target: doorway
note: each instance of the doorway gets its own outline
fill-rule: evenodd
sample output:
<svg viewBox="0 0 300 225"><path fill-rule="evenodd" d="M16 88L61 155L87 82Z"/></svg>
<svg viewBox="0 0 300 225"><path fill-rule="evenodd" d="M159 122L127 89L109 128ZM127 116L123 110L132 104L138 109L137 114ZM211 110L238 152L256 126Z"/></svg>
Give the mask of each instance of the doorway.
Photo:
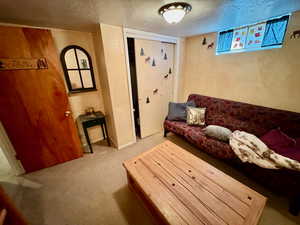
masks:
<svg viewBox="0 0 300 225"><path fill-rule="evenodd" d="M0 120L0 179L4 179L13 176L23 174L25 171L20 161L16 159L16 153L4 128Z"/></svg>
<svg viewBox="0 0 300 225"><path fill-rule="evenodd" d="M135 51L135 47L134 42L135 44L134 38L127 38L128 52L129 62L129 66L130 72L132 97L133 109L134 119L135 129L135 133L137 138L140 138L141 134L140 133L140 128L139 109L138 90L137 84L136 67Z"/></svg>
<svg viewBox="0 0 300 225"><path fill-rule="evenodd" d="M10 166L8 161L5 155L4 154L3 150L0 146L0 179L8 177L12 175L13 173L11 166Z"/></svg>
<svg viewBox="0 0 300 225"><path fill-rule="evenodd" d="M127 37L128 55L131 87L133 112L136 136L142 138L161 132L163 129L163 122L167 114L169 101L173 100L174 80L174 59L175 45L172 43L164 42L156 40L149 40Z"/></svg>

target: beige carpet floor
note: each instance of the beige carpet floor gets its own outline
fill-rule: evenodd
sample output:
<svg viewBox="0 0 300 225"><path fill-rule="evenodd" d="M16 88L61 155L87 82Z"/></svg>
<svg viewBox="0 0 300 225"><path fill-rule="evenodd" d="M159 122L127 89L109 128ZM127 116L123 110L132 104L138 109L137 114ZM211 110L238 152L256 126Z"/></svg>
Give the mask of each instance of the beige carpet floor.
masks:
<svg viewBox="0 0 300 225"><path fill-rule="evenodd" d="M83 158L75 160L19 177L10 177L2 180L1 183L28 220L33 225L147 225L153 224L153 221L141 203L139 199L128 189L125 171L122 165L123 161L149 149L164 141L162 134L158 134L139 141L135 144L121 150L117 150L106 146L104 142L94 144L94 154L85 154ZM293 225L300 224L300 216L296 217L289 214L287 210L289 202L285 199L272 193L245 176L241 173L222 162L213 158L190 145L183 139L171 134L168 139L208 162L233 177L261 193L269 198L260 221L259 225Z"/></svg>

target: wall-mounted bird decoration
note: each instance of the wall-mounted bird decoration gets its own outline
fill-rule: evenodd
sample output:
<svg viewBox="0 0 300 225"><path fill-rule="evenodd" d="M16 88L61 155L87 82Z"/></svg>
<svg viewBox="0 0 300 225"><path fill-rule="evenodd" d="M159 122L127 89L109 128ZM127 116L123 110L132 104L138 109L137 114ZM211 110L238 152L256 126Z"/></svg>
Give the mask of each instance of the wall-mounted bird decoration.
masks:
<svg viewBox="0 0 300 225"><path fill-rule="evenodd" d="M209 49L214 47L214 42L213 42L206 47Z"/></svg>
<svg viewBox="0 0 300 225"><path fill-rule="evenodd" d="M144 49L142 48L141 47L140 56L144 56L145 54L144 53Z"/></svg>
<svg viewBox="0 0 300 225"><path fill-rule="evenodd" d="M167 60L167 54L165 52L164 56L164 60Z"/></svg>
<svg viewBox="0 0 300 225"><path fill-rule="evenodd" d="M293 32L290 37L290 39L294 39L297 38L297 40L300 36L300 30L297 30L293 31Z"/></svg>

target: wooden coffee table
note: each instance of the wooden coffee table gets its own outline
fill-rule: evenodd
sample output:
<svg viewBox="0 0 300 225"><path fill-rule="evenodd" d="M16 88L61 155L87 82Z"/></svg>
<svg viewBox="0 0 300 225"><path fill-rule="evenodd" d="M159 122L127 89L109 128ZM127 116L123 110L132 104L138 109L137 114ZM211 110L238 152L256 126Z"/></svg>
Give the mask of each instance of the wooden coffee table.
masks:
<svg viewBox="0 0 300 225"><path fill-rule="evenodd" d="M253 190L225 174L209 164L169 141L167 141L130 160L125 161L123 165L127 171L129 187L138 194L159 224L169 224L176 225L189 224L194 225L198 224L213 225L253 225L258 223L260 217L266 202L266 198Z"/></svg>

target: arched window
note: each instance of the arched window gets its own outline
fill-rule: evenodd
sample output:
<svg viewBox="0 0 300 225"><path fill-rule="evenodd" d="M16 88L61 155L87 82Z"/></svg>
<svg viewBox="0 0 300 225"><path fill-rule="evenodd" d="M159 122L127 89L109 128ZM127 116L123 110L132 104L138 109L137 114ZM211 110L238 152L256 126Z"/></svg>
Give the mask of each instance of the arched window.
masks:
<svg viewBox="0 0 300 225"><path fill-rule="evenodd" d="M74 93L86 91L91 91L96 90L93 68L91 58L86 50L80 47L75 45L71 45L64 48L62 51L60 56L62 65L64 70L65 79L70 93Z"/></svg>

